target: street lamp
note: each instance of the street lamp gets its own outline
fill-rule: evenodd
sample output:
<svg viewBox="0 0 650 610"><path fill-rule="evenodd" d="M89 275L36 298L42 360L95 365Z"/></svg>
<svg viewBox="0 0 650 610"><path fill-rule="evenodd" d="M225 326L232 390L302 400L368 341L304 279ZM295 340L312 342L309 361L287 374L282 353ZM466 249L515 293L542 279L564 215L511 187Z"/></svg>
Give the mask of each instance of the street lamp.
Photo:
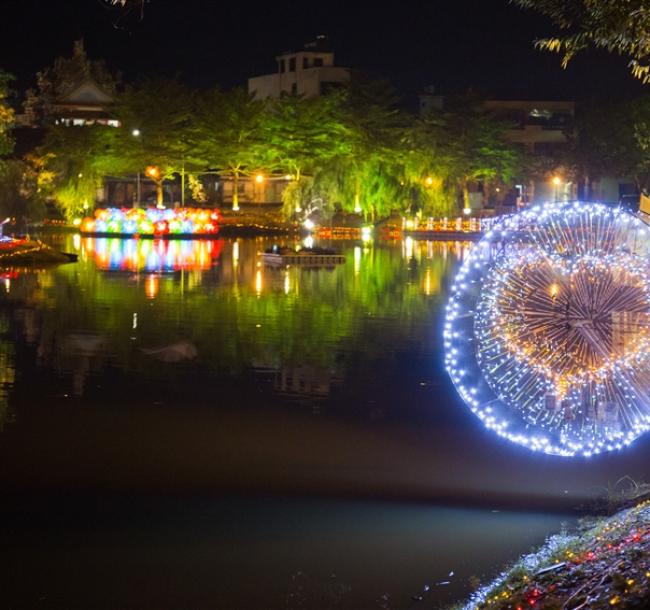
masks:
<svg viewBox="0 0 650 610"><path fill-rule="evenodd" d="M156 193L157 207L163 207L163 193L162 188L161 173L159 168L155 166L147 166L145 170L145 175L154 181L156 185Z"/></svg>
<svg viewBox="0 0 650 610"><path fill-rule="evenodd" d="M136 193L136 201L138 208L141 204L141 175L140 171L137 172ZM141 132L138 128L134 128L131 132L133 137L138 138L141 136Z"/></svg>
<svg viewBox="0 0 650 610"><path fill-rule="evenodd" d="M561 176L557 176L557 175L552 178L552 183L554 186L554 200L557 201L559 200L559 187L561 186L562 182Z"/></svg>

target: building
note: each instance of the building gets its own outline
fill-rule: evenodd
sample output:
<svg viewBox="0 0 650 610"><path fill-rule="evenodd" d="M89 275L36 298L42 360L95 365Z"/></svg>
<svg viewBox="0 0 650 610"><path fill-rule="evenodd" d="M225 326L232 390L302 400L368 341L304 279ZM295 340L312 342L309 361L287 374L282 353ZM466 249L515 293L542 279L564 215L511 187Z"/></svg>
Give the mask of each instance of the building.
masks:
<svg viewBox="0 0 650 610"><path fill-rule="evenodd" d="M518 199L528 202L553 201L576 198L576 186L557 164L558 153L568 146L570 134L574 127L575 113L575 103L571 101L525 100L489 100L484 103L485 109L498 118L503 120L510 125L505 134L506 139L511 143L522 148L526 153L539 160L540 174L537 179L516 187Z"/></svg>
<svg viewBox="0 0 650 610"><path fill-rule="evenodd" d="M111 117L109 111L114 101L113 97L107 93L95 82L91 78L87 78L68 93L52 101L49 110L49 115L54 124L68 126L81 126L101 124L116 127L120 125L119 121Z"/></svg>
<svg viewBox="0 0 650 610"><path fill-rule="evenodd" d="M119 78L111 73L102 61L89 60L82 39L74 43L72 57L57 58L53 65L37 73L37 88L28 90L24 106L24 114L17 116L17 125L27 127L41 127L49 125L80 126L100 124L117 127L120 123L112 117L110 111L115 99Z"/></svg>
<svg viewBox="0 0 650 610"><path fill-rule="evenodd" d="M276 57L277 65L277 72L270 74L253 77L248 79L248 90L256 99L277 98L284 94L300 95L306 97L314 97L324 94L329 90L348 83L350 79L350 69L334 65L334 53L330 50L326 37L320 35L315 41L307 44L302 50L295 52L287 52Z"/></svg>

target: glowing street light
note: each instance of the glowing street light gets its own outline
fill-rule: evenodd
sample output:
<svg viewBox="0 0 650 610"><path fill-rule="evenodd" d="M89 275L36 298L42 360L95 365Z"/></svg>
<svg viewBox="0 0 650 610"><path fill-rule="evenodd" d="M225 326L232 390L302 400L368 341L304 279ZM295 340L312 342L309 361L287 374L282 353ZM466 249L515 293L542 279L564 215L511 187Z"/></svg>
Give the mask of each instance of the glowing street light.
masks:
<svg viewBox="0 0 650 610"><path fill-rule="evenodd" d="M140 137L141 133L142 132L138 129L136 128L132 130L131 135L134 137Z"/></svg>
<svg viewBox="0 0 650 610"><path fill-rule="evenodd" d="M154 166L147 166L145 170L145 174L149 177L154 180L158 180L160 176L160 171L158 167Z"/></svg>
<svg viewBox="0 0 650 610"><path fill-rule="evenodd" d="M262 174L258 174L255 176L255 180L258 184L262 184L265 180L265 176Z"/></svg>
<svg viewBox="0 0 650 610"><path fill-rule="evenodd" d="M560 187L562 183L562 180L560 176L557 175L552 178L552 183L554 186L554 200L557 201L559 200Z"/></svg>

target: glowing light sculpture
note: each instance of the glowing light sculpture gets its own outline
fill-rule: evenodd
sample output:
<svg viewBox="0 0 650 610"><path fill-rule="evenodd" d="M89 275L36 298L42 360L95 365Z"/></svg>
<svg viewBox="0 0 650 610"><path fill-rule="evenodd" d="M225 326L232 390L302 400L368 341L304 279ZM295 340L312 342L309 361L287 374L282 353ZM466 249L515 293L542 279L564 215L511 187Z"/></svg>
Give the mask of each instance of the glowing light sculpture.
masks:
<svg viewBox="0 0 650 610"><path fill-rule="evenodd" d="M625 447L650 428L650 230L639 218L624 211L597 204L557 203L537 207L497 220L487 234L474 246L455 278L447 306L444 336L447 370L464 401L489 429L509 440L536 451L565 456L592 455Z"/></svg>
<svg viewBox="0 0 650 610"><path fill-rule="evenodd" d="M108 208L95 210L95 218L84 218L81 224L81 232L85 234L102 235L173 237L177 237L197 235L215 235L218 231L219 214L217 210L190 208L166 209L149 208L145 209L137 208Z"/></svg>

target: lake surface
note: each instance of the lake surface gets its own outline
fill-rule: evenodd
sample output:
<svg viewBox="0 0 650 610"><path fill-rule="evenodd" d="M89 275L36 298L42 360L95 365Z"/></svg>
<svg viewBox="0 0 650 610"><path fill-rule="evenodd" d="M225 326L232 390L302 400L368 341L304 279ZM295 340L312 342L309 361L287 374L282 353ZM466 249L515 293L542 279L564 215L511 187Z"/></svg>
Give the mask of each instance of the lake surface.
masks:
<svg viewBox="0 0 650 610"><path fill-rule="evenodd" d="M80 253L80 262L40 271L8 270L0 276L0 579L6 607L199 608L411 608L418 594L430 603L447 603L468 594L470 576L488 576L576 518L571 509L623 475L648 479L650 443L646 437L624 452L589 461L540 456L503 442L485 431L458 398L443 369L440 334L447 285L470 244L406 241L390 243L337 242L347 261L333 269L267 268L257 255L275 241L258 239L164 242L82 238L70 235L53 240L62 248Z"/></svg>

